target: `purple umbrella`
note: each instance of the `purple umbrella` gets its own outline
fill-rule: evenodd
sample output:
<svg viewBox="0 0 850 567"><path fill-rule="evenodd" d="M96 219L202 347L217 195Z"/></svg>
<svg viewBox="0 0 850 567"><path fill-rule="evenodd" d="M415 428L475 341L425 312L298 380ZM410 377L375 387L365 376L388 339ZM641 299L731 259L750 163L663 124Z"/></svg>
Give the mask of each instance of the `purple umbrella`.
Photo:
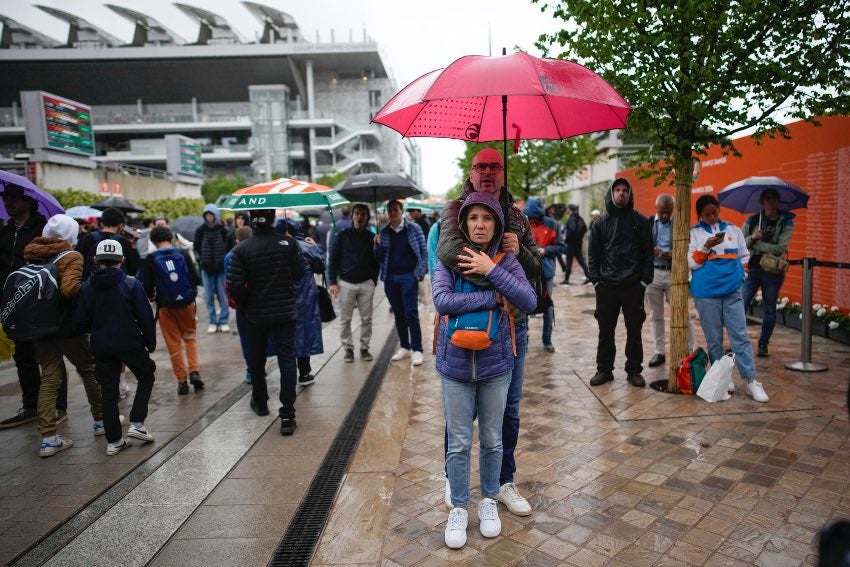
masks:
<svg viewBox="0 0 850 567"><path fill-rule="evenodd" d="M718 193L717 197L721 206L743 213L759 213L762 209L760 197L764 190L771 189L777 191L779 198L779 210L787 211L807 207L809 196L803 189L794 184L777 177L751 177L732 183Z"/></svg>
<svg viewBox="0 0 850 567"><path fill-rule="evenodd" d="M8 191L20 195L34 199L38 204L38 212L42 214L45 218L64 213L64 209L56 199L50 194L39 188L28 179L24 177L4 170L0 170L0 194L4 194ZM0 198L0 218L5 219L10 219L4 204Z"/></svg>

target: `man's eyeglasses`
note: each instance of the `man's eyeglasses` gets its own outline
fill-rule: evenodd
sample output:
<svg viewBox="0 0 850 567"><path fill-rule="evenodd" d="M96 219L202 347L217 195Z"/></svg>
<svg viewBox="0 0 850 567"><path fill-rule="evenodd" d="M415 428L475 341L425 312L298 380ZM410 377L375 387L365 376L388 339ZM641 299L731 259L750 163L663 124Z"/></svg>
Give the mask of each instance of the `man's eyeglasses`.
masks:
<svg viewBox="0 0 850 567"><path fill-rule="evenodd" d="M472 168L476 173L485 173L488 169L492 172L497 173L503 170L503 166L498 163L480 163L476 164L472 164Z"/></svg>

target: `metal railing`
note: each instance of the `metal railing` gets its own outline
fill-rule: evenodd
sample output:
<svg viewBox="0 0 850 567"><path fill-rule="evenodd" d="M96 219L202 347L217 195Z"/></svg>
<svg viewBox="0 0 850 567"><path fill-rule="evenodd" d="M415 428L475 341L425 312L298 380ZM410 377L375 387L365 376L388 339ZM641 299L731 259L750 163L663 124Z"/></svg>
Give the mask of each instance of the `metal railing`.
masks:
<svg viewBox="0 0 850 567"><path fill-rule="evenodd" d="M829 369L825 364L811 361L812 347L812 316L813 274L815 266L839 269L850 269L850 263L827 261L819 261L812 257L806 257L802 259L789 260L789 265L803 265L802 284L802 297L801 308L802 312L801 325L801 360L784 364L787 369L805 372L821 372Z"/></svg>

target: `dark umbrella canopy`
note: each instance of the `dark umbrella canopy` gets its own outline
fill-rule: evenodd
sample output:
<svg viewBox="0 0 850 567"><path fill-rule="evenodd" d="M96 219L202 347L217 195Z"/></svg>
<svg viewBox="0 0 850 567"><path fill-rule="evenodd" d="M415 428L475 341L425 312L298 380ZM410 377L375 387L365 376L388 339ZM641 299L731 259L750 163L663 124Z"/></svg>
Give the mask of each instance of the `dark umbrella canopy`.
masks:
<svg viewBox="0 0 850 567"><path fill-rule="evenodd" d="M111 196L91 206L94 208L104 210L108 208L115 208L120 210L123 212L144 212L144 208L137 205L125 197L121 197Z"/></svg>
<svg viewBox="0 0 850 567"><path fill-rule="evenodd" d="M777 177L749 177L749 178L730 184L718 193L717 197L721 206L743 213L756 213L762 210L760 199L762 192L768 189L776 190L779 196L779 210L788 211L801 208L806 208L809 196L803 189L794 184Z"/></svg>
<svg viewBox="0 0 850 567"><path fill-rule="evenodd" d="M195 231L199 226L205 222L203 216L181 216L170 223L170 227L173 232L178 233L185 238L190 241L194 240Z"/></svg>
<svg viewBox="0 0 850 567"><path fill-rule="evenodd" d="M50 194L39 188L27 178L4 170L0 170L0 195L5 194L7 191L12 194L30 198L36 201L38 206L38 210L46 219L56 214L64 213L64 209L56 199ZM5 219L10 218L0 198L0 218Z"/></svg>
<svg viewBox="0 0 850 567"><path fill-rule="evenodd" d="M401 175L375 172L355 175L334 187L336 191L343 195L350 201L364 201L376 204L381 201L385 201L393 199L402 199L422 193L411 181Z"/></svg>

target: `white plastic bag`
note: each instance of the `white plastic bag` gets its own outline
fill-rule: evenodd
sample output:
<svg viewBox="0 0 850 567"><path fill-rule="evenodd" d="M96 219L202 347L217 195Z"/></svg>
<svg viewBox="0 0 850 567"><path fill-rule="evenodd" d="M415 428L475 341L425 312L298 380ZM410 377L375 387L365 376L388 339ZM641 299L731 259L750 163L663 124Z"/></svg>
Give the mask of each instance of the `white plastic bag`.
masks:
<svg viewBox="0 0 850 567"><path fill-rule="evenodd" d="M729 389L733 385L732 378L732 371L734 367L734 353L729 353L713 363L707 372L695 394L709 402L724 401L730 398Z"/></svg>

